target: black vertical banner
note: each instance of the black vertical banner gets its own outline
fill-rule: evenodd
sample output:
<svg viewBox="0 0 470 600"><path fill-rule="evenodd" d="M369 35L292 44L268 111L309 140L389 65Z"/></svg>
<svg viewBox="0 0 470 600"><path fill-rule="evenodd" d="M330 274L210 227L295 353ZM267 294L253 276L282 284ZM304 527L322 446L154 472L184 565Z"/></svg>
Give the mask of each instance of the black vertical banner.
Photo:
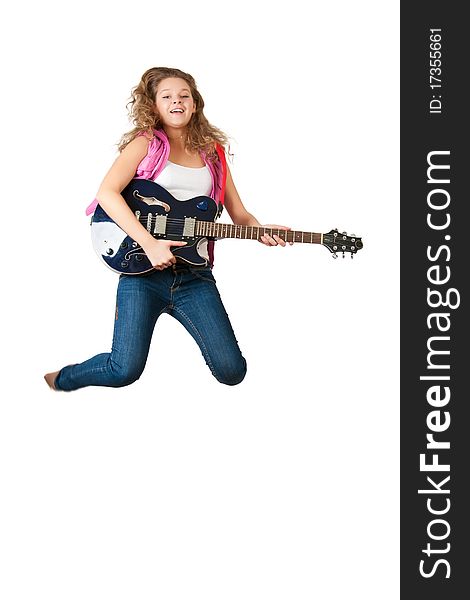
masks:
<svg viewBox="0 0 470 600"><path fill-rule="evenodd" d="M470 133L466 92L470 57L468 23L463 14L463 2L401 2L401 382L401 599L461 599L470 595L470 552L469 548L470 494L470 444L469 393L466 380L470 377L470 356L468 338L469 267L468 260L470 192L467 182L470 176Z"/></svg>

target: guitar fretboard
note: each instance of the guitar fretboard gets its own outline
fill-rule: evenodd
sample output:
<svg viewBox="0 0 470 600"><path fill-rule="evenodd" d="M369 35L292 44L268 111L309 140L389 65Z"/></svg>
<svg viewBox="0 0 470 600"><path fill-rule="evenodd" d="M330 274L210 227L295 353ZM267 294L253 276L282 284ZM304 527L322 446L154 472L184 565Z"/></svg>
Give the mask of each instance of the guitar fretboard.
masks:
<svg viewBox="0 0 470 600"><path fill-rule="evenodd" d="M196 236L201 237L230 238L259 240L263 235L267 235L271 236L275 235L288 242L303 243L322 244L322 234L320 233L297 231L272 228L250 226L238 225L226 223L219 223L204 221L198 221L196 225Z"/></svg>

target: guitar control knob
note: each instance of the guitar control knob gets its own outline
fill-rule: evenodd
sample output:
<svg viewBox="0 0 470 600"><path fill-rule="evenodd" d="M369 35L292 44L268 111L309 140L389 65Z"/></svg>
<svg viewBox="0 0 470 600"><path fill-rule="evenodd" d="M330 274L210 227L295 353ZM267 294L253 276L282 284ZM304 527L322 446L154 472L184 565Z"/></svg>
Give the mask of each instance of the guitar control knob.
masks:
<svg viewBox="0 0 470 600"><path fill-rule="evenodd" d="M135 256L135 260L138 262L142 261L144 257L142 257L144 256L140 254Z"/></svg>
<svg viewBox="0 0 470 600"><path fill-rule="evenodd" d="M120 247L123 249L127 249L128 247L128 243L124 241L125 242L122 242Z"/></svg>
<svg viewBox="0 0 470 600"><path fill-rule="evenodd" d="M122 261L120 266L124 269L128 268L129 264L127 261Z"/></svg>
<svg viewBox="0 0 470 600"><path fill-rule="evenodd" d="M114 250L112 248L108 248L106 251L106 253L108 256L112 256L114 254Z"/></svg>

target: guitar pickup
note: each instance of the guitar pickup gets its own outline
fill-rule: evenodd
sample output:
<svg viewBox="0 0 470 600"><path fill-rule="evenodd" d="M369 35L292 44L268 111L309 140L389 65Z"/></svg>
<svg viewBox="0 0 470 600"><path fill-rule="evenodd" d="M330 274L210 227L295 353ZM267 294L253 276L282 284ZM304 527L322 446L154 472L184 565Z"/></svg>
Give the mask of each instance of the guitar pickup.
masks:
<svg viewBox="0 0 470 600"><path fill-rule="evenodd" d="M188 237L193 238L195 234L195 230L196 220L195 218L185 218L184 221L183 233L183 237Z"/></svg>
<svg viewBox="0 0 470 600"><path fill-rule="evenodd" d="M166 235L167 216L163 215L155 215L155 219L154 234L161 235Z"/></svg>

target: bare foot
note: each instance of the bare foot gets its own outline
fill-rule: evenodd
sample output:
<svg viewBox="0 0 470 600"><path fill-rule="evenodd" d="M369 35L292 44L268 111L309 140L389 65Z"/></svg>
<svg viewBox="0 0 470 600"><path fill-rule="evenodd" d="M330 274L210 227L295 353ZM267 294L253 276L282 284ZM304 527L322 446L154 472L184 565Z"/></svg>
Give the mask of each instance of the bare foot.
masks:
<svg viewBox="0 0 470 600"><path fill-rule="evenodd" d="M44 378L46 382L49 386L51 390L55 391L59 391L58 390L55 386L55 380L60 371L61 370L44 375Z"/></svg>

